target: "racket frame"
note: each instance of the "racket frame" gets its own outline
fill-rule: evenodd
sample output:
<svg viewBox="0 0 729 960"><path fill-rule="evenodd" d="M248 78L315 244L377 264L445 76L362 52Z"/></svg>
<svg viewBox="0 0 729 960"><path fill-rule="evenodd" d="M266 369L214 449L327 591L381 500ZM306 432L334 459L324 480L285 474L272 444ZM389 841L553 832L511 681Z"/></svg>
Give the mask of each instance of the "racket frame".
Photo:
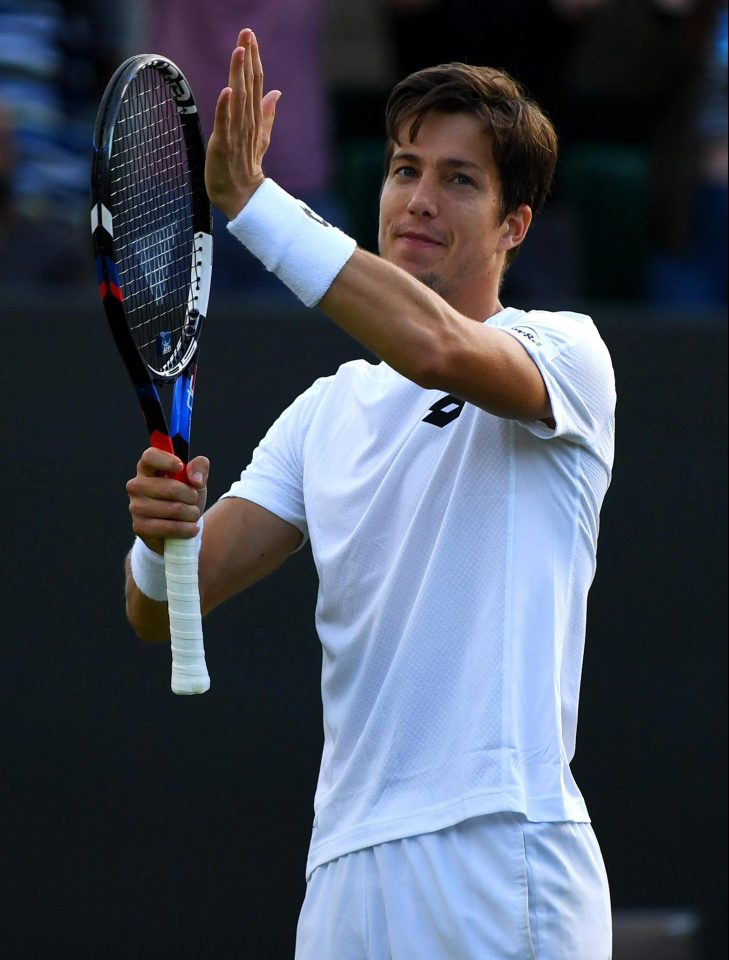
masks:
<svg viewBox="0 0 729 960"><path fill-rule="evenodd" d="M119 66L109 82L99 105L94 133L91 184L92 199L91 226L100 295L111 333L135 389L152 446L176 455L184 466L174 478L186 483L192 413L201 332L207 314L212 264L212 213L204 182L205 148L197 108L189 85L182 71L170 60L156 53L132 56ZM123 100L133 80L142 70L158 70L174 99L189 160L192 229L191 276L183 338L170 360L158 369L150 368L140 353L130 332L114 241L114 220L111 176L114 136ZM172 688L175 693L203 693L210 685L204 658L197 578L197 547L194 540L169 539L164 543L172 642ZM172 413L169 427L157 387L173 385ZM196 648L191 660L186 650L190 646Z"/></svg>

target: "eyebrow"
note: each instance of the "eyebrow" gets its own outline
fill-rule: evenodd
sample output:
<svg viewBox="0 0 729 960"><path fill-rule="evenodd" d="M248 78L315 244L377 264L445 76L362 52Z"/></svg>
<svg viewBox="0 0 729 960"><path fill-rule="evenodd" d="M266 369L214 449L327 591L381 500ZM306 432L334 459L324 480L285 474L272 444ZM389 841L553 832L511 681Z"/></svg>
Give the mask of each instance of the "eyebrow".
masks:
<svg viewBox="0 0 729 960"><path fill-rule="evenodd" d="M476 170L483 173L484 169L479 163L472 161L459 158L443 158L437 165L445 167ZM421 157L416 154L407 152L395 151L392 157L392 162L398 161L421 162Z"/></svg>

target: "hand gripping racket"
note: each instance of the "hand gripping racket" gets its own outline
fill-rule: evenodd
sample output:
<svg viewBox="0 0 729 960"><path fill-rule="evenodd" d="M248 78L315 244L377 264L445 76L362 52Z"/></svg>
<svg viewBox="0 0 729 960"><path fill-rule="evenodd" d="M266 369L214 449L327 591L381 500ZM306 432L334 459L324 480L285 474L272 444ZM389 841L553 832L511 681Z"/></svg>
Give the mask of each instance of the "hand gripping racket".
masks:
<svg viewBox="0 0 729 960"><path fill-rule="evenodd" d="M208 305L212 258L211 210L204 183L205 150L196 106L187 80L175 64L155 54L134 56L122 64L111 79L100 103L95 130L91 183L92 199L91 225L101 298L116 345L134 385L145 419L152 446L175 454L187 465L199 341ZM179 694L204 693L210 685L204 654L197 572L197 551L194 539L166 539L164 551L172 652L172 690ZM171 431L167 425L158 388L172 387ZM175 478L187 483L185 468Z"/></svg>

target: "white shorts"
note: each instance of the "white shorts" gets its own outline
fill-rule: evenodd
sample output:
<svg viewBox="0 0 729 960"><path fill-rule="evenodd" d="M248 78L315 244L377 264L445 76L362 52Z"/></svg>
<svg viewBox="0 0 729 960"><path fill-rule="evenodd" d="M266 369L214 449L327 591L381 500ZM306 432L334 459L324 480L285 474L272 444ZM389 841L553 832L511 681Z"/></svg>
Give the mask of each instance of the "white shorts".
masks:
<svg viewBox="0 0 729 960"><path fill-rule="evenodd" d="M296 960L610 960L613 949L609 889L603 861L593 830L588 822L531 823L519 814L505 813L474 818L438 832L410 837L357 851L317 868L310 877L297 931Z"/></svg>

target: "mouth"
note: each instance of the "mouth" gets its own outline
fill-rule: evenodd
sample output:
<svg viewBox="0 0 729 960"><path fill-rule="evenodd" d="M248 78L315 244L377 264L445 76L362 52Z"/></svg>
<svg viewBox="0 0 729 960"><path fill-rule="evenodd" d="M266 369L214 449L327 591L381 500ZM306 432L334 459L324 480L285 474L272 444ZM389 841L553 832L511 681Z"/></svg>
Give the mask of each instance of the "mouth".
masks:
<svg viewBox="0 0 729 960"><path fill-rule="evenodd" d="M424 249L438 247L444 245L442 241L431 235L418 231L413 231L408 230L395 233L396 239L400 240L409 246Z"/></svg>

